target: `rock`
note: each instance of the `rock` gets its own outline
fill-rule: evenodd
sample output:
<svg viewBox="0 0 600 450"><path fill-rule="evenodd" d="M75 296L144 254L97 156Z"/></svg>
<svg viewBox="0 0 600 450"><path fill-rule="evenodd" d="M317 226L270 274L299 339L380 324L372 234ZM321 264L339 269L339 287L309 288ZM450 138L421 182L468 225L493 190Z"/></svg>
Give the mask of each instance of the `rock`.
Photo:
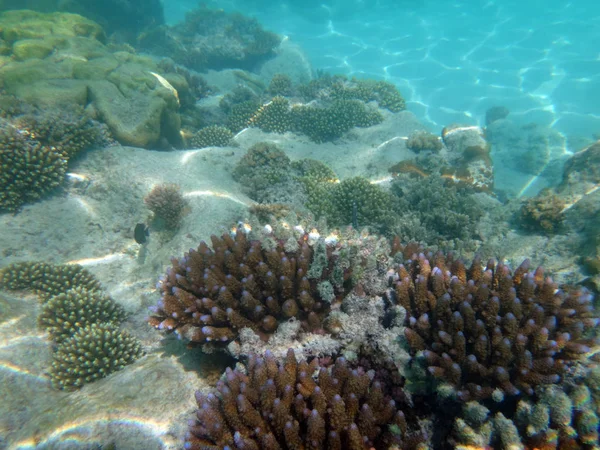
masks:
<svg viewBox="0 0 600 450"><path fill-rule="evenodd" d="M80 106L88 111L93 110L98 118L107 124L113 134L122 144L147 148L154 147L177 147L182 145L180 134L179 102L177 92L165 79L161 81L155 74L161 76L159 66L150 58L126 51L111 51L103 44L104 34L100 26L80 16L63 13L44 14L30 11L11 11L0 14L0 37L9 49L7 53L12 57L0 67L0 85L6 92L35 105ZM187 92L189 87L185 78L173 74L177 88Z"/></svg>
<svg viewBox="0 0 600 450"><path fill-rule="evenodd" d="M260 76L268 83L276 73L284 73L289 76L294 84L308 83L312 78L312 67L306 55L299 45L292 42L288 39L284 39L280 45L275 50L275 56L261 65L259 72Z"/></svg>

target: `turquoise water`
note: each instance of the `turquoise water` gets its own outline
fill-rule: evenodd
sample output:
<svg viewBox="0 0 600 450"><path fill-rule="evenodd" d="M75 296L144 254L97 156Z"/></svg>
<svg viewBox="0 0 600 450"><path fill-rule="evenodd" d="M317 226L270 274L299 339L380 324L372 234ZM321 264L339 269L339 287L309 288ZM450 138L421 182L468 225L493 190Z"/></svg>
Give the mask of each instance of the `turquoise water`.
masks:
<svg viewBox="0 0 600 450"><path fill-rule="evenodd" d="M483 124L484 113L490 106L503 105L511 111L511 115L523 121L549 125L569 138L574 136L589 138L600 130L600 3L592 1L425 1L284 2L274 5L270 2L217 2L220 7L239 10L255 16L269 29L287 35L307 52L314 67L348 75L386 79L395 83L407 99L409 109L435 131L450 123ZM166 5L165 14L168 21L179 20L192 3L171 2Z"/></svg>
<svg viewBox="0 0 600 450"><path fill-rule="evenodd" d="M600 2L569 1L249 0L208 1L206 9L195 0L0 0L0 450L189 450L299 448L442 450L599 449L600 421Z"/></svg>

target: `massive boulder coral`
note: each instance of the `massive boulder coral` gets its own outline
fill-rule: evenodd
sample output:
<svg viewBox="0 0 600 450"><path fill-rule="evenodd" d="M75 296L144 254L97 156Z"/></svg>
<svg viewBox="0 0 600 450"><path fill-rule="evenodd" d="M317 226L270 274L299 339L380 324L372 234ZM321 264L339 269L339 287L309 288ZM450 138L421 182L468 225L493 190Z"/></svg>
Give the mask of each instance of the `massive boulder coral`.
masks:
<svg viewBox="0 0 600 450"><path fill-rule="evenodd" d="M283 361L278 361L268 352L263 358L251 354L246 372L228 369L224 380L217 384L218 394L195 394L199 408L195 420L191 421L185 445L185 450L195 450L223 448L251 449L340 449L361 450L371 448L416 448L423 439L414 417L409 417L410 407L399 399L391 398L393 386L371 377L360 367L353 369L344 358L339 358L329 366L317 359L308 362L298 362L291 349Z"/></svg>
<svg viewBox="0 0 600 450"><path fill-rule="evenodd" d="M158 64L150 58L125 51L112 51L105 43L104 32L98 24L76 14L60 13L45 14L32 11L5 11L0 16L0 37L6 47L0 59L0 85L8 93L33 104L84 108L107 125L115 138L124 144L141 147L163 146L181 147L179 104L178 94L173 85L188 86L185 78L175 73L161 75Z"/></svg>
<svg viewBox="0 0 600 450"><path fill-rule="evenodd" d="M441 253L420 253L416 244L403 247L396 245L393 250L402 251L408 260L393 273L393 301L405 308L408 314L405 338L415 357L413 364L417 376L430 381L440 396L462 402L493 398L498 401L504 397L532 395L537 384L557 384L570 366L582 358L596 341L588 334L600 323L593 310L592 295L584 288L568 288L562 291L540 268L531 271L528 259L513 271L503 264L490 260L484 268L477 257L468 268L459 260Z"/></svg>

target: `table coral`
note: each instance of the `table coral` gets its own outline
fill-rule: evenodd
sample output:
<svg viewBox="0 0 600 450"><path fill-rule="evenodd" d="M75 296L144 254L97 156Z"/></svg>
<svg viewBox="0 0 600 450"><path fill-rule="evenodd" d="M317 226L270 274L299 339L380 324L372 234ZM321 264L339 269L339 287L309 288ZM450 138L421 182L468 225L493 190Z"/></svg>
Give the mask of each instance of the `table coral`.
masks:
<svg viewBox="0 0 600 450"><path fill-rule="evenodd" d="M195 394L199 408L195 420L191 421L184 448L190 450L225 448L280 449L345 449L353 450L373 448L416 448L422 437L411 429L417 426L408 421L401 407L389 394L390 386L369 376L362 368L352 368L344 358L338 358L331 366L322 365L317 358L309 362L298 362L290 349L284 361L277 361L269 352L263 357L251 355L246 372L228 369L224 380L217 384L218 394Z"/></svg>
<svg viewBox="0 0 600 450"><path fill-rule="evenodd" d="M590 350L590 346L596 341L587 334L600 322L593 312L592 295L584 288L569 288L561 291L540 268L531 271L528 259L513 271L503 264L490 260L484 268L477 257L468 269L463 262L445 254L418 253L418 246L408 246L402 250L411 255L404 265L400 265L396 271L393 294L393 299L407 310L408 316L404 339L416 356L412 364L422 364L422 376L431 381L440 396L463 402L482 399L532 395L536 385L558 383L568 368Z"/></svg>

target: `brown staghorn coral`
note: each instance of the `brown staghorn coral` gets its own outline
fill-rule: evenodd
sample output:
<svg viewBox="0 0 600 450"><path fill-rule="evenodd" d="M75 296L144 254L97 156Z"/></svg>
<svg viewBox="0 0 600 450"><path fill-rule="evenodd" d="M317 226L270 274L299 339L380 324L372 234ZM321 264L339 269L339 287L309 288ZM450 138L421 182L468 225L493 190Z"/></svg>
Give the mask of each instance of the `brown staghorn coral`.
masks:
<svg viewBox="0 0 600 450"><path fill-rule="evenodd" d="M504 396L533 395L535 385L558 383L568 367L588 352L593 340L587 338L588 331L599 323L593 312L592 296L585 288L567 288L562 290L546 276L541 268L531 271L527 259L513 273L506 265L490 260L485 267L477 257L468 269L462 261L441 253L420 253L417 244L402 247L396 241L393 246L394 253L400 251L409 259L398 267L392 279L394 288L390 295L407 310L405 338L416 357L412 364L417 368L420 362L425 369L421 376L434 381L439 395L461 401L478 400L492 398L499 400Z"/></svg>
<svg viewBox="0 0 600 450"><path fill-rule="evenodd" d="M362 368L352 369L344 358L338 358L331 366L320 365L319 359L313 359L310 363L297 361L293 351L289 350L284 361L277 361L270 352L263 357L250 356L246 373L228 369L223 380L216 385L218 393L205 395L198 391L196 398L199 407L195 420L191 420L184 448L188 450L229 449L347 449L351 450L395 448L415 449L423 439L419 432L409 431L415 426L399 408L399 404L388 395L388 385L370 377Z"/></svg>
<svg viewBox="0 0 600 450"><path fill-rule="evenodd" d="M277 330L279 322L293 318L299 319L304 329L316 331L322 330L322 319L329 310L329 304L320 297L317 285L332 274L335 260L332 246L309 245L311 236L303 232L299 238L290 237L287 241L274 239L267 245L257 240L252 242L241 229L232 236L226 233L220 238L211 235L212 249L203 241L197 250L191 250L180 259L172 259L172 266L158 284L163 296L157 306L153 308L149 323L157 329L173 331L195 343L210 343L223 347L236 338L240 329L248 327L265 339ZM343 281L351 277L351 268L342 273ZM335 288L335 295L341 293L342 285Z"/></svg>

